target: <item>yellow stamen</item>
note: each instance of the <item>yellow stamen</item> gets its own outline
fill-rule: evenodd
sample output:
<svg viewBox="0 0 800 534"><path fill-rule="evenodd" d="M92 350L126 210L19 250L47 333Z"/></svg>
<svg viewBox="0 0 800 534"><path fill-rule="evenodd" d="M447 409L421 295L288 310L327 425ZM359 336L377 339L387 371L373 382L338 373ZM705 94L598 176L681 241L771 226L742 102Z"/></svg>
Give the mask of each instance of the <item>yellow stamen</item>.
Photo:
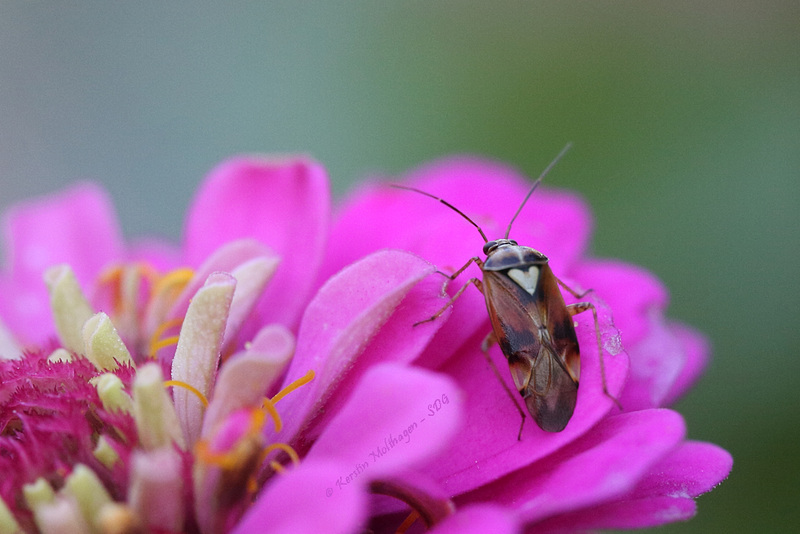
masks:
<svg viewBox="0 0 800 534"><path fill-rule="evenodd" d="M269 464L272 469L276 472L280 474L282 474L287 470L281 464L276 461L272 460Z"/></svg>
<svg viewBox="0 0 800 534"><path fill-rule="evenodd" d="M280 449L287 453L287 454L295 465L299 465L300 461L297 453L292 447L287 444L283 443L275 443L266 447L263 452L265 455L268 454L274 450Z"/></svg>
<svg viewBox="0 0 800 534"><path fill-rule="evenodd" d="M243 472L242 469L255 469L246 481L246 489L252 496L258 491L259 483L257 476L257 466L263 465L271 452L281 450L287 454L294 465L299 465L300 459L296 451L289 445L285 443L275 443L260 449L256 458L251 455L252 447L260 447L263 429L268 415L272 418L277 433L282 427L282 421L274 403L293 391L313 380L315 375L313 370L290 384L271 399L264 398L260 407L251 409L249 427L244 435L226 452L219 452L211 451L208 440L199 440L195 445L195 455L198 461L215 466L230 473ZM281 463L275 460L270 460L269 465L276 473L283 473L286 469ZM169 381L164 384L177 385L193 389L190 385L177 381ZM256 460L251 467L247 466L248 458Z"/></svg>
<svg viewBox="0 0 800 534"><path fill-rule="evenodd" d="M150 338L149 347L149 354L150 358L155 358L156 353L162 348L171 345L176 344L178 340L178 336L172 336L167 338L161 339L161 337L167 329L181 325L183 321L182 317L178 318L174 318L161 323Z"/></svg>
<svg viewBox="0 0 800 534"><path fill-rule="evenodd" d="M191 280L194 275L194 271L189 268L178 268L166 274L159 279L158 280L153 288L152 293L157 294L164 293L168 291L172 291L177 292L183 289Z"/></svg>
<svg viewBox="0 0 800 534"><path fill-rule="evenodd" d="M420 516L418 512L415 510L410 513L410 514L396 530L396 534L404 534L416 521Z"/></svg>
<svg viewBox="0 0 800 534"><path fill-rule="evenodd" d="M279 432L282 428L282 421L275 407L273 402L269 399L265 398L262 403L261 410L255 410L263 415L258 428L258 432L263 426L263 417L265 412L269 414L272 418L274 423L275 428L275 432Z"/></svg>
<svg viewBox="0 0 800 534"><path fill-rule="evenodd" d="M191 392L196 395L203 405L204 407L208 407L209 402L203 393L193 386L185 382L178 380L168 380L164 382L164 386L167 387L174 386L181 387Z"/></svg>
<svg viewBox="0 0 800 534"><path fill-rule="evenodd" d="M263 428L266 417L266 410L258 408L253 408L250 412L250 428L248 429L248 433L259 434Z"/></svg>
<svg viewBox="0 0 800 534"><path fill-rule="evenodd" d="M195 454L199 461L216 466L224 470L232 470L240 467L242 456L241 451L247 449L248 438L246 436L230 450L225 452L215 452L210 449L208 441L204 440L199 440L195 446ZM294 465L299 465L299 457L295 450L287 444L283 443L275 443L263 449L260 453L256 465L260 465L269 453L275 450L281 450L287 453ZM275 460L271 460L269 464L276 472L281 473L285 471L285 467ZM255 483L254 490L257 490L257 480L252 476L252 481L248 481L248 486Z"/></svg>
<svg viewBox="0 0 800 534"><path fill-rule="evenodd" d="M114 282L118 282L121 276L123 268L122 265L114 265L109 267L102 271L98 277L98 280L100 284L110 283Z"/></svg>
<svg viewBox="0 0 800 534"><path fill-rule="evenodd" d="M176 335L165 338L151 345L149 355L149 359L155 359L158 351L165 347L173 345L177 345L180 337Z"/></svg>
<svg viewBox="0 0 800 534"><path fill-rule="evenodd" d="M315 377L315 373L313 370L309 370L304 376L294 381L280 391L271 399L272 403L276 403L290 393L294 391L300 387L312 381Z"/></svg>

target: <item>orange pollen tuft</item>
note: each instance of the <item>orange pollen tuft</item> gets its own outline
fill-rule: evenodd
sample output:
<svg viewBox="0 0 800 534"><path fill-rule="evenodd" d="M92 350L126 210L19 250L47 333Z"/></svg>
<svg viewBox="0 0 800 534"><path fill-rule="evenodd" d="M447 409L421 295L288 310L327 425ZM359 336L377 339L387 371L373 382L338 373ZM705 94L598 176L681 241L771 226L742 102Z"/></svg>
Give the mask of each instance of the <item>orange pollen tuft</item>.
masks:
<svg viewBox="0 0 800 534"><path fill-rule="evenodd" d="M233 452L215 452L211 450L207 441L203 440L199 440L195 446L195 454L198 459L204 463L216 466L220 468L229 470L234 468L237 463L237 455Z"/></svg>
<svg viewBox="0 0 800 534"><path fill-rule="evenodd" d="M98 280L99 284L113 284L118 285L121 279L124 266L117 264L104 269L99 275Z"/></svg>
<svg viewBox="0 0 800 534"><path fill-rule="evenodd" d="M111 291L112 306L115 314L120 314L125 307L125 300L126 296L123 293L123 280L127 274L132 272L144 279L148 280L152 285L159 277L157 271L147 263L143 262L139 262L132 265L120 264L114 265L105 269L98 277L98 284L101 286L109 286Z"/></svg>
<svg viewBox="0 0 800 534"><path fill-rule="evenodd" d="M254 467L263 465L270 453L277 450L285 452L293 464L299 465L300 459L296 451L289 445L285 443L275 443L262 448L262 433L268 414L272 419L277 433L282 427L282 421L274 403L314 379L315 374L312 370L290 384L271 399L264 398L260 407L250 409L250 425L245 434L229 450L222 452L211 451L208 440L199 440L195 446L195 455L198 461L214 466L231 473L241 471L251 459L255 460ZM258 488L258 480L254 473L247 478L247 492L254 495ZM286 469L281 463L273 459L267 463L276 473L283 473ZM201 395L199 391L189 385L179 381L167 381L164 385L173 385L184 387ZM257 458L251 455L257 452Z"/></svg>
<svg viewBox="0 0 800 534"><path fill-rule="evenodd" d="M102 271L98 277L99 286L109 286L111 293L112 307L115 314L119 313L122 308L122 279L124 266L120 265L114 265Z"/></svg>

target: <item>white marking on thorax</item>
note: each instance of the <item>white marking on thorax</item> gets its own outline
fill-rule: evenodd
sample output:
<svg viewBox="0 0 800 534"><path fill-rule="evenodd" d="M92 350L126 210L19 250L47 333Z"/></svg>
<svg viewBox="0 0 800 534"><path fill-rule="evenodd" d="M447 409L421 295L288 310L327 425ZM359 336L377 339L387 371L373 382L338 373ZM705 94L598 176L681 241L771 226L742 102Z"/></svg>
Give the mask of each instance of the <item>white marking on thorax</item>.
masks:
<svg viewBox="0 0 800 534"><path fill-rule="evenodd" d="M530 266L526 272L516 268L508 270L508 276L522 288L530 294L533 295L536 289L540 271L539 266Z"/></svg>

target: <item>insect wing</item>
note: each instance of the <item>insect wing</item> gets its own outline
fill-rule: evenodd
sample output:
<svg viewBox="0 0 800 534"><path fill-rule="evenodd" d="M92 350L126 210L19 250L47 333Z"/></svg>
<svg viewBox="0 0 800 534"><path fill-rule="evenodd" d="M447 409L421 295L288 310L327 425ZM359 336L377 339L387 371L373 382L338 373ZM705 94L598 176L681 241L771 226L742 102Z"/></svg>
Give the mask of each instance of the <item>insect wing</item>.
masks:
<svg viewBox="0 0 800 534"><path fill-rule="evenodd" d="M558 432L565 428L573 413L577 397L577 382L566 368L566 362L573 359L571 355L574 347L574 358L578 356L576 338L569 313L564 303L551 270L546 264L538 266L538 280L535 287L526 289L508 275L508 271L484 271L483 284L487 306L494 331L502 350L508 361L512 377L519 392L524 397L528 410L541 429L551 432ZM555 284L555 295L551 294Z"/></svg>
<svg viewBox="0 0 800 534"><path fill-rule="evenodd" d="M546 304L547 327L553 346L561 361L565 364L573 380L577 383L580 377L580 351L574 324L574 320L565 303L556 278L549 266L544 264L541 271L540 282L540 291Z"/></svg>

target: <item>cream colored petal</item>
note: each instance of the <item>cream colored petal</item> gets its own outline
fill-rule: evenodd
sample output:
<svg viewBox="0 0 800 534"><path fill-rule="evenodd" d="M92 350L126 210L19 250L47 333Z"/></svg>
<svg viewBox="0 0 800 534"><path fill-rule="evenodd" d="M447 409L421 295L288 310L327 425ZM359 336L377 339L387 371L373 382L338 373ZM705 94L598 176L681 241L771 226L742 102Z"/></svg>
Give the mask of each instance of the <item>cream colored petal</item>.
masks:
<svg viewBox="0 0 800 534"><path fill-rule="evenodd" d="M108 316L101 312L90 317L83 326L82 332L86 357L100 370L115 370L122 364L132 365L133 361L128 350Z"/></svg>
<svg viewBox="0 0 800 534"><path fill-rule="evenodd" d="M94 472L84 465L79 464L74 467L72 472L67 478L60 494L73 499L77 504L83 518L94 532L99 532L97 522L101 508L112 501L110 495Z"/></svg>
<svg viewBox="0 0 800 534"><path fill-rule="evenodd" d="M181 458L171 446L148 452L134 451L131 460L131 478L128 496L128 505L148 527L162 531L179 532L183 525L186 506L181 497L183 493L183 478Z"/></svg>
<svg viewBox="0 0 800 534"><path fill-rule="evenodd" d="M44 278L50 294L50 302L56 328L60 340L65 348L79 354L84 354L84 342L82 332L83 326L93 313L88 301L83 293L71 268L67 265L60 265L49 268L45 273Z"/></svg>
<svg viewBox="0 0 800 534"><path fill-rule="evenodd" d="M275 381L281 377L295 351L295 340L292 332L278 323L263 328L246 350L228 359L220 371L204 421L202 434L203 438L209 438L217 426L221 422L231 413L242 408L259 406L268 391Z"/></svg>
<svg viewBox="0 0 800 534"><path fill-rule="evenodd" d="M147 450L151 450L167 446L174 442L181 448L186 449L186 442L172 402L164 386L164 379L159 363L149 363L139 368L133 383L134 416L141 446Z"/></svg>
<svg viewBox="0 0 800 534"><path fill-rule="evenodd" d="M233 298L223 340L223 347L227 347L236 341L236 335L244 322L252 313L267 284L274 274L280 262L279 257L259 257L245 262L230 273L236 280L236 287Z"/></svg>
<svg viewBox="0 0 800 534"><path fill-rule="evenodd" d="M184 382L199 390L206 398L210 397L219 363L221 345L233 295L237 281L229 274L219 272L210 274L205 284L196 294L190 304L182 326L178 343L172 365L172 379ZM176 387L173 391L174 404L180 422L190 446L194 445L200 435L205 408L198 397L184 388Z"/></svg>

